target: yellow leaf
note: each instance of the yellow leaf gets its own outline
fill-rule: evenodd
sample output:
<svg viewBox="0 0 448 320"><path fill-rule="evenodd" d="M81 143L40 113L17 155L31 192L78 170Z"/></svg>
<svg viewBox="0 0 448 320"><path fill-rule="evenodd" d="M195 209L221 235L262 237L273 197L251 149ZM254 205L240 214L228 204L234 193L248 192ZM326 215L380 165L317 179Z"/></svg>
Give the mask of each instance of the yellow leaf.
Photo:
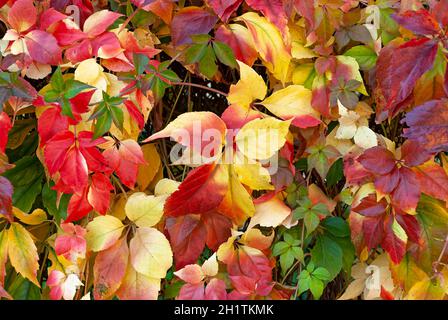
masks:
<svg viewBox="0 0 448 320"><path fill-rule="evenodd" d="M274 197L269 200L255 205L255 214L253 218L252 218L248 227L249 229L259 225L263 227L277 227L291 214L291 210L283 201L276 197Z"/></svg>
<svg viewBox="0 0 448 320"><path fill-rule="evenodd" d="M87 226L87 231L86 238L87 244L89 249L96 252L104 250L112 246L120 237L122 233L124 226L121 221L117 218L110 215L104 216L99 216L93 219Z"/></svg>
<svg viewBox="0 0 448 320"><path fill-rule="evenodd" d="M160 220L163 215L163 209L165 200L165 196L157 197L139 192L131 195L128 199L125 207L125 211L128 218L135 223L138 227L151 227L157 224Z"/></svg>
<svg viewBox="0 0 448 320"><path fill-rule="evenodd" d="M8 234L7 230L4 230L0 231L0 285L4 284L4 279L6 272L6 264L8 257Z"/></svg>
<svg viewBox="0 0 448 320"><path fill-rule="evenodd" d="M320 123L319 114L311 105L312 91L300 85L290 85L284 89L278 90L262 102L265 107L275 115L285 120L293 119L292 124L302 128L306 128L315 126Z"/></svg>
<svg viewBox="0 0 448 320"><path fill-rule="evenodd" d="M47 216L45 212L41 209L35 209L31 214L27 214L15 207L13 207L13 213L15 217L16 217L22 222L29 225L38 225L47 220Z"/></svg>
<svg viewBox="0 0 448 320"><path fill-rule="evenodd" d="M161 160L156 148L155 144L146 144L141 147L145 160L147 164L143 165L140 165L138 171L137 182L139 186L141 191L146 190L155 177L161 165Z"/></svg>
<svg viewBox="0 0 448 320"><path fill-rule="evenodd" d="M237 61L239 65L240 71L240 79L236 85L232 85L229 91L229 95L227 99L230 104L235 104L241 107L249 109L251 103L256 100L260 100L264 99L267 93L267 87L262 77L258 74L250 67L242 62Z"/></svg>
<svg viewBox="0 0 448 320"><path fill-rule="evenodd" d="M210 258L205 261L201 267L203 272L206 276L213 277L218 274L219 269L219 265L217 260L217 256L216 251Z"/></svg>
<svg viewBox="0 0 448 320"><path fill-rule="evenodd" d="M122 282L121 286L116 293L119 299L124 300L157 300L160 289L161 279L159 278L153 278L137 272L132 266L131 264L128 264L127 270Z"/></svg>
<svg viewBox="0 0 448 320"><path fill-rule="evenodd" d="M112 206L111 204L110 214L115 217L122 221L126 218L125 207L127 200L127 195L123 193L119 193L121 194L115 196L114 200Z"/></svg>
<svg viewBox="0 0 448 320"><path fill-rule="evenodd" d="M160 180L155 187L154 194L157 196L165 195L169 195L176 191L178 188L180 184L180 182L168 179L164 179Z"/></svg>
<svg viewBox="0 0 448 320"><path fill-rule="evenodd" d="M37 249L30 234L23 226L18 223L12 223L8 231L8 253L11 264L15 269L16 271L39 287L40 287L39 281L37 279L37 271L39 267Z"/></svg>
<svg viewBox="0 0 448 320"><path fill-rule="evenodd" d="M130 256L132 265L136 271L149 277L158 278L164 278L168 269L170 268L173 262L173 254L169 242L163 234L154 228L143 227L137 229L134 236L130 242Z"/></svg>
<svg viewBox="0 0 448 320"><path fill-rule="evenodd" d="M261 163L255 161L251 161L238 152L235 157L234 164L233 166L241 182L248 187L253 190L274 190L274 187L271 183L271 177L268 170L261 165Z"/></svg>
<svg viewBox="0 0 448 320"><path fill-rule="evenodd" d="M284 83L288 82L289 65L290 65L291 56L284 43L281 32L271 23L265 18L254 12L248 12L238 18L237 20L243 20L251 33L255 46L255 48L264 62L269 71L274 75L274 77Z"/></svg>
<svg viewBox="0 0 448 320"><path fill-rule="evenodd" d="M271 117L263 119L256 119L246 124L238 133L236 137L236 143L240 152L242 152L247 158L252 159L263 160L270 159L276 152L282 148L285 143L291 121L281 121Z"/></svg>
<svg viewBox="0 0 448 320"><path fill-rule="evenodd" d="M292 82L297 85L304 85L307 80L312 72L314 68L314 64L310 63L306 63L308 64L301 64L295 67L293 71L292 78Z"/></svg>
<svg viewBox="0 0 448 320"><path fill-rule="evenodd" d="M222 165L225 169L225 174L228 175L228 190L219 206L218 211L231 219L234 224L239 225L243 225L248 218L253 216L255 209L252 198L245 188L243 187L236 174L235 171L231 165Z"/></svg>

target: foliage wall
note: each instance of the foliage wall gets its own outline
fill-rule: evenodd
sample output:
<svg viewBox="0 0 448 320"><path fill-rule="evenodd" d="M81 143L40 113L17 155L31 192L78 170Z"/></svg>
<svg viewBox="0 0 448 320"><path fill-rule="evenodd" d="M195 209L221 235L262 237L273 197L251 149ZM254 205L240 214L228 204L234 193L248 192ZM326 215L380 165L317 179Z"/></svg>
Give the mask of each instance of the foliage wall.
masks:
<svg viewBox="0 0 448 320"><path fill-rule="evenodd" d="M7 299L376 299L445 299L448 294L448 105L448 1L388 0L34 0L0 0L1 35L0 88L0 298Z"/></svg>

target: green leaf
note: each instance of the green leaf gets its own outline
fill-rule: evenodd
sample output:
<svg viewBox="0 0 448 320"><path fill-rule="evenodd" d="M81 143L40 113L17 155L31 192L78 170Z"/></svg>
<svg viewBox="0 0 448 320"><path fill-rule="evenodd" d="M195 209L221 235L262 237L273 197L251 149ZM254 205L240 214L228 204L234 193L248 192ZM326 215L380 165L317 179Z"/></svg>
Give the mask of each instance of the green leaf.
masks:
<svg viewBox="0 0 448 320"><path fill-rule="evenodd" d="M63 98L65 99L61 99L60 103L62 111L62 114L67 116L71 118L75 118L74 117L72 110L71 105L69 101L70 100Z"/></svg>
<svg viewBox="0 0 448 320"><path fill-rule="evenodd" d="M123 128L124 117L123 110L119 107L111 106L110 108L112 119L116 127L120 129L122 132Z"/></svg>
<svg viewBox="0 0 448 320"><path fill-rule="evenodd" d="M54 90L48 90L44 95L44 100L47 102L56 102L58 101L60 97L60 93L58 91Z"/></svg>
<svg viewBox="0 0 448 320"><path fill-rule="evenodd" d="M298 280L298 285L299 283L298 290L298 295L300 295L306 291L310 289L310 284L311 278L309 273L307 270L303 270L300 274Z"/></svg>
<svg viewBox="0 0 448 320"><path fill-rule="evenodd" d="M190 37L194 43L201 44L208 44L210 42L211 38L211 36L207 34L195 34L197 35L193 35Z"/></svg>
<svg viewBox="0 0 448 320"><path fill-rule="evenodd" d="M288 251L280 256L280 265L282 270L282 274L285 274L293 264L295 259L294 256L293 252L290 250L288 250Z"/></svg>
<svg viewBox="0 0 448 320"><path fill-rule="evenodd" d="M329 271L330 275L330 280L334 279L341 270L343 263L343 252L339 245L334 241L330 238L324 235L318 236L315 244L311 252L311 261L315 263L316 266L325 268Z"/></svg>
<svg viewBox="0 0 448 320"><path fill-rule="evenodd" d="M312 211L313 211L322 215L329 215L330 213L327 206L323 203L318 203L312 207Z"/></svg>
<svg viewBox="0 0 448 320"><path fill-rule="evenodd" d="M330 280L330 275L328 271L325 268L319 267L312 272L312 276L319 279L323 281L327 281Z"/></svg>
<svg viewBox="0 0 448 320"><path fill-rule="evenodd" d="M313 232L318 226L320 222L320 220L318 216L312 211L307 211L309 212L305 213L304 219L304 223L307 231L306 236L307 236Z"/></svg>
<svg viewBox="0 0 448 320"><path fill-rule="evenodd" d="M163 77L172 82L180 82L181 80L174 71L170 70L166 70L161 73L161 74Z"/></svg>
<svg viewBox="0 0 448 320"><path fill-rule="evenodd" d="M147 65L149 64L149 59L146 55L142 54L134 54L133 57L134 66L136 71L137 75L143 74Z"/></svg>
<svg viewBox="0 0 448 320"><path fill-rule="evenodd" d="M40 194L42 186L42 182L44 175L44 171L40 162L36 156L26 156L15 163L15 167L4 174L4 176L14 185L13 205L26 213L30 211L38 195Z"/></svg>
<svg viewBox="0 0 448 320"><path fill-rule="evenodd" d="M199 62L204 56L206 52L206 50L208 46L207 44L193 44L193 45L189 47L185 54L186 62L189 64L193 64Z"/></svg>
<svg viewBox="0 0 448 320"><path fill-rule="evenodd" d="M231 48L225 44L221 42L217 41L216 40L213 44L214 51L216 55L217 58L224 64L230 67L235 69L239 67L238 66L233 52Z"/></svg>
<svg viewBox="0 0 448 320"><path fill-rule="evenodd" d="M296 259L302 262L304 261L304 254L302 248L298 246L296 246L291 248L293 254L295 258Z"/></svg>
<svg viewBox="0 0 448 320"><path fill-rule="evenodd" d="M273 250L272 252L273 256L278 256L283 254L289 249L290 245L285 242L281 241L279 242L278 242L273 246Z"/></svg>
<svg viewBox="0 0 448 320"><path fill-rule="evenodd" d="M112 122L112 117L110 113L111 112L106 112L101 115L101 116L97 118L95 125L93 139L96 139L103 136L104 134L110 130Z"/></svg>
<svg viewBox="0 0 448 320"><path fill-rule="evenodd" d="M60 198L58 205L57 192L51 189L54 185L53 181L51 184L45 184L42 190L42 199L43 203L49 214L55 218L57 223L60 223L61 220L65 220L67 216L67 210L69 201L72 196L65 194Z"/></svg>
<svg viewBox="0 0 448 320"><path fill-rule="evenodd" d="M215 54L213 50L210 46L207 46L204 56L202 58L199 63L199 71L208 78L212 79L217 72L218 71L218 67L216 63L216 58Z"/></svg>
<svg viewBox="0 0 448 320"><path fill-rule="evenodd" d="M350 229L347 222L343 219L339 217L329 217L325 219L324 219L321 224L329 233L337 237L349 237L350 235Z"/></svg>
<svg viewBox="0 0 448 320"><path fill-rule="evenodd" d="M320 280L314 277L311 277L309 284L309 285L311 292L316 300L318 300L321 296L323 292L324 286L323 282Z"/></svg>
<svg viewBox="0 0 448 320"><path fill-rule="evenodd" d="M38 287L28 280L24 278L19 275L18 274L7 290L10 295L16 300L41 300L41 293L39 287Z"/></svg>
<svg viewBox="0 0 448 320"><path fill-rule="evenodd" d="M344 179L343 165L343 161L342 159L338 159L331 167L328 173L326 178L328 187L331 187L335 185L339 182Z"/></svg>
<svg viewBox="0 0 448 320"><path fill-rule="evenodd" d="M50 81L52 87L55 92L58 92L58 96L63 90L64 92L65 87L64 78L63 80L62 72L60 67L59 66L53 74Z"/></svg>
<svg viewBox="0 0 448 320"><path fill-rule="evenodd" d="M83 91L90 88L95 88L89 85L73 79L70 79L66 81L66 89L64 94L64 98L69 99L73 98Z"/></svg>

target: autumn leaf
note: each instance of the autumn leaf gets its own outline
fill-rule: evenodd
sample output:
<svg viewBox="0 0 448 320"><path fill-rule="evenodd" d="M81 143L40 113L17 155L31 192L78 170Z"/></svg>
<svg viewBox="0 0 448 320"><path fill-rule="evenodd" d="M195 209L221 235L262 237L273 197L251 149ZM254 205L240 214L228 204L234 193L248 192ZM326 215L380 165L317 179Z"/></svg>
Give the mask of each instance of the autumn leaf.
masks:
<svg viewBox="0 0 448 320"><path fill-rule="evenodd" d="M165 197L161 197L149 196L143 193L133 193L128 199L126 203L125 210L127 217L132 221L139 227L151 227L155 225L159 222L163 215L163 209Z"/></svg>
<svg viewBox="0 0 448 320"><path fill-rule="evenodd" d="M172 266L173 260L171 248L170 244L163 234L152 228L142 227L137 229L134 236L130 242L130 260L133 267L136 271L148 277L157 278L164 278L168 269Z"/></svg>
<svg viewBox="0 0 448 320"><path fill-rule="evenodd" d="M36 246L29 232L24 227L17 223L12 223L8 231L8 254L11 265L15 268L17 272L31 281L37 286L41 287L37 278L37 271L39 267L38 262L39 259Z"/></svg>
<svg viewBox="0 0 448 320"><path fill-rule="evenodd" d="M392 117L402 110L418 79L427 71L432 67L437 52L438 44L436 41L425 38L421 39L413 40L400 45L395 43L391 43L382 50L378 59L376 78L378 83L377 92L377 102L381 107L381 112L387 112L388 116ZM383 119L382 113L377 112L377 119Z"/></svg>
<svg viewBox="0 0 448 320"><path fill-rule="evenodd" d="M106 216L100 216L93 219L87 226L87 232L86 236L87 244L89 249L96 252L100 251L105 250L113 246L120 237L124 228L124 226L120 220L112 216L108 215Z"/></svg>
<svg viewBox="0 0 448 320"><path fill-rule="evenodd" d="M112 298L114 294L121 285L127 269L129 257L129 249L127 243L126 238L117 241L114 245L107 249L100 252L95 258L94 271L94 297L96 300L100 300Z"/></svg>

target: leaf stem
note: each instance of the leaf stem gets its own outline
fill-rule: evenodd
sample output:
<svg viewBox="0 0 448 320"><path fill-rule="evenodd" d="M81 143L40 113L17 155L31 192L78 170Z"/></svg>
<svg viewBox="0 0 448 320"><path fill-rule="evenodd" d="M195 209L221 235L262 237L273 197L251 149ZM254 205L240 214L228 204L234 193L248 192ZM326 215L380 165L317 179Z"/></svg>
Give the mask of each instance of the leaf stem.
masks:
<svg viewBox="0 0 448 320"><path fill-rule="evenodd" d="M194 83L186 82L171 82L171 85L183 86L187 86L194 87L209 91L216 93L225 97L228 97L228 94L223 92L223 91L206 86Z"/></svg>

